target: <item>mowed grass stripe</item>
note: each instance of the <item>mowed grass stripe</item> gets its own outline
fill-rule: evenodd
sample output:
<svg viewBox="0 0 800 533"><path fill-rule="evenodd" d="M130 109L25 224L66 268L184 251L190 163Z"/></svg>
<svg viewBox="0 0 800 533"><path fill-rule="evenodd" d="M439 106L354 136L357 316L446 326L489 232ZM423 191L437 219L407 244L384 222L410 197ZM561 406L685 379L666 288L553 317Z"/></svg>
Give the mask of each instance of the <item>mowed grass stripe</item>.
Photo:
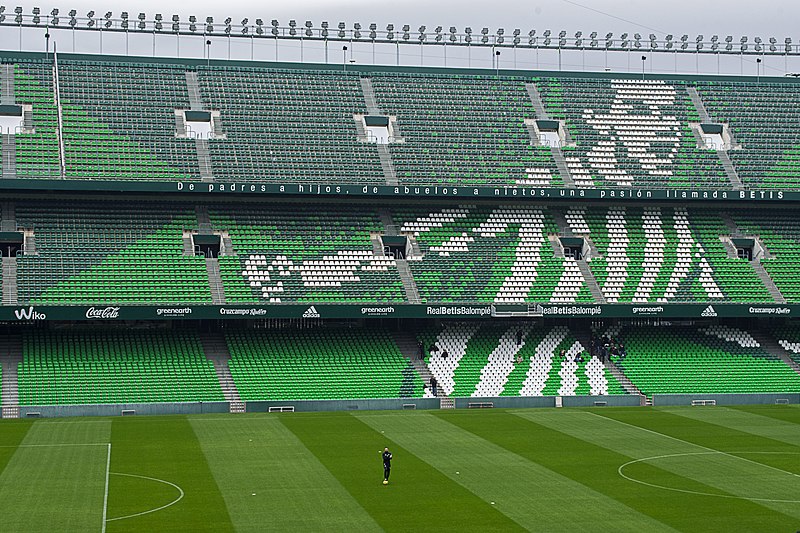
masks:
<svg viewBox="0 0 800 533"><path fill-rule="evenodd" d="M630 410L616 409L603 409L602 414L580 411L565 413L575 418L576 430L583 431L595 428L594 442L638 459L667 455L671 457L647 461L661 468L743 498L751 498L754 503L795 518L800 518L800 504L759 501L754 499L797 500L800 493L800 478L779 470L786 462L797 461L796 449L792 446L718 426L713 426L661 411L649 409ZM640 463L625 471L629 475L633 474L642 479L638 471ZM611 422L608 432L597 429L606 425ZM519 415L539 420L529 413ZM768 452L767 454L751 454L747 452ZM769 452L782 452L788 455L773 454ZM738 451L746 453L738 456L734 453ZM552 419L551 424L559 423Z"/></svg>
<svg viewBox="0 0 800 533"><path fill-rule="evenodd" d="M416 413L401 413L365 414L362 420L377 430L384 431L387 436L484 500L495 501L498 509L529 530L548 531L673 531L665 525L633 510L608 497L519 454L498 445L492 437L493 431L480 431L480 436L459 425L459 421L467 422L471 418L475 424L467 424L476 430L491 426L499 420L494 413L452 412L438 414ZM503 420L509 425L500 424L507 431L516 431L529 450L541 450L550 445L536 440L535 436L526 432L530 426L523 421L509 416Z"/></svg>
<svg viewBox="0 0 800 533"><path fill-rule="evenodd" d="M39 421L31 425L0 476L0 527L3 531L24 532L57 531L62 532L102 531L110 423L100 424L82 420L75 420L70 423Z"/></svg>
<svg viewBox="0 0 800 533"><path fill-rule="evenodd" d="M751 406L729 406L728 409L755 414L765 417L800 425L800 406L792 405L784 405L780 406L768 405L753 405Z"/></svg>
<svg viewBox="0 0 800 533"><path fill-rule="evenodd" d="M160 511L131 518L108 522L109 533L131 531L203 531L224 532L233 530L224 501L193 430L185 416L164 416L163 417L117 418L113 419L111 471L115 473L132 474L165 480L180 486L186 496L178 503ZM111 475L110 483L108 518L115 518L154 509L172 501L179 495L175 489L155 481ZM235 454L236 450L231 448L230 453Z"/></svg>
<svg viewBox="0 0 800 533"><path fill-rule="evenodd" d="M777 441L798 447L797 452L800 453L800 424L758 414L724 407L702 407L700 408L678 408L674 409L660 408L660 410L709 424L720 426ZM800 467L800 456L794 462ZM800 422L800 412L796 416Z"/></svg>
<svg viewBox="0 0 800 533"><path fill-rule="evenodd" d="M223 494L235 529L240 532L289 531L369 532L382 530L372 518L291 431L284 426L276 415L232 417L228 416L212 419L190 420L212 472Z"/></svg>
<svg viewBox="0 0 800 533"><path fill-rule="evenodd" d="M710 484L701 482L706 476L694 476L694 470L706 468L707 456L688 456L681 458L679 464L658 461L637 463L625 469L626 474L654 485L675 488L686 492L672 491L632 482L619 475L618 468L631 460L662 455L689 453L705 450L669 439L652 437L639 431L582 411L574 410L514 410L513 414L537 427L536 437L547 443L547 448L536 454L537 460L555 470L571 476L644 513L683 531L750 531L781 530L791 526L793 519L749 501L701 495L705 494L736 495L722 488L724 484Z"/></svg>
<svg viewBox="0 0 800 533"><path fill-rule="evenodd" d="M644 410L640 413L633 411L614 410L602 411L610 418L623 423L627 422L645 430L652 431L681 442L724 452L742 458L740 462L758 463L765 466L763 470L773 468L800 475L800 446L779 441L721 425L711 425L703 421L681 416L670 411L657 408L652 410ZM689 411L697 407L684 407ZM794 489L800 492L800 485Z"/></svg>
<svg viewBox="0 0 800 533"><path fill-rule="evenodd" d="M0 474L3 471L16 450L16 446L22 442L34 421L17 419L15 420L4 420L0 421L2 429L0 429Z"/></svg>
<svg viewBox="0 0 800 533"><path fill-rule="evenodd" d="M462 532L469 531L523 531L521 527L491 505L440 472L388 437L347 413L332 413L328 416L294 414L280 419L341 483L384 530L405 532L412 531ZM394 455L391 482L386 486L382 485L383 472L380 452L384 446L389 446Z"/></svg>

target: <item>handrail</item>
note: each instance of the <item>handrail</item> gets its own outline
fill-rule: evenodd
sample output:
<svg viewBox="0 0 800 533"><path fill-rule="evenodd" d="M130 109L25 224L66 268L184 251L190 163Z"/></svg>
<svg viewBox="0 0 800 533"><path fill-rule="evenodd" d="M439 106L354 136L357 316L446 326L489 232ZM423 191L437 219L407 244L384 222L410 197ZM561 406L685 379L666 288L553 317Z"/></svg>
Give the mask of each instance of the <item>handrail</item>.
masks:
<svg viewBox="0 0 800 533"><path fill-rule="evenodd" d="M57 134L59 150L60 166L60 177L65 180L66 177L65 149L63 135L63 118L62 107L60 97L60 91L56 45L54 40L53 70L54 86L54 95L57 112L58 125Z"/></svg>

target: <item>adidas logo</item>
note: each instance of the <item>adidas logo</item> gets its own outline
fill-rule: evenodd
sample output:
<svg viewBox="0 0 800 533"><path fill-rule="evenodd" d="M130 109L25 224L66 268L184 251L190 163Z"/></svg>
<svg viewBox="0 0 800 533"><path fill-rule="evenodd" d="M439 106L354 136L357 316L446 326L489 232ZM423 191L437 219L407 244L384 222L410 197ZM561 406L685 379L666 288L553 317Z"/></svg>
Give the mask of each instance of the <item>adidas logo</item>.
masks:
<svg viewBox="0 0 800 533"><path fill-rule="evenodd" d="M701 314L702 317L714 317L718 316L717 313L713 307L713 306L710 305L704 309Z"/></svg>
<svg viewBox="0 0 800 533"><path fill-rule="evenodd" d="M305 318L318 318L321 316L320 315L317 311L314 306L310 306L303 314L302 317Z"/></svg>

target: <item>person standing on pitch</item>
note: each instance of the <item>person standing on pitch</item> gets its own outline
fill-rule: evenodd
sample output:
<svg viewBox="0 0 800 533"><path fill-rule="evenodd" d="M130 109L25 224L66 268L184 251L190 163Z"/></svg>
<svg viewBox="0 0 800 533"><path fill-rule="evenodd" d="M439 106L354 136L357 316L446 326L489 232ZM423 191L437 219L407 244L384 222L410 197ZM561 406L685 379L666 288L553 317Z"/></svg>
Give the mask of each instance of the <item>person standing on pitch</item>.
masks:
<svg viewBox="0 0 800 533"><path fill-rule="evenodd" d="M388 484L389 477L391 468L392 455L388 448L389 447L385 447L382 453L383 464L384 468L384 479L383 483L384 485Z"/></svg>

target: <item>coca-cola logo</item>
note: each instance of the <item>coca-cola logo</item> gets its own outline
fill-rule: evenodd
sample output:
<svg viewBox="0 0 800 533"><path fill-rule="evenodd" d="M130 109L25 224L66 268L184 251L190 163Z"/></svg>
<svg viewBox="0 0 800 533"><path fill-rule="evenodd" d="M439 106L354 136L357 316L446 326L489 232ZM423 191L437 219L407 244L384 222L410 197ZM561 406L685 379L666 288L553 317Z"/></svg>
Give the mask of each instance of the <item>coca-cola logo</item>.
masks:
<svg viewBox="0 0 800 533"><path fill-rule="evenodd" d="M91 307L87 310L85 315L87 319L115 319L119 317L120 307L109 307L103 308L99 308Z"/></svg>

